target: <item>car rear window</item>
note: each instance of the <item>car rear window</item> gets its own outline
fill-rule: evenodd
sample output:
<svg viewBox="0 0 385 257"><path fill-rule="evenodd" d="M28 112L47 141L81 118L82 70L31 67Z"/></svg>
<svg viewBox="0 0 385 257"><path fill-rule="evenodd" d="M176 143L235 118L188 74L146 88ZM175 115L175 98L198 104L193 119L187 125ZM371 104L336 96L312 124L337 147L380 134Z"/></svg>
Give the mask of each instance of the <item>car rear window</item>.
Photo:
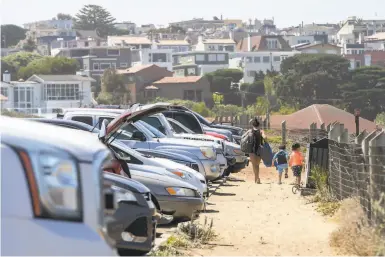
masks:
<svg viewBox="0 0 385 257"><path fill-rule="evenodd" d="M167 117L174 119L178 121L183 125L190 129L191 130L195 133L199 134L203 134L202 128L199 122L195 116L189 113L175 112L166 112L163 114Z"/></svg>
<svg viewBox="0 0 385 257"><path fill-rule="evenodd" d="M81 122L87 124L91 126L93 125L93 118L89 116L74 116L73 115L72 120L75 121Z"/></svg>

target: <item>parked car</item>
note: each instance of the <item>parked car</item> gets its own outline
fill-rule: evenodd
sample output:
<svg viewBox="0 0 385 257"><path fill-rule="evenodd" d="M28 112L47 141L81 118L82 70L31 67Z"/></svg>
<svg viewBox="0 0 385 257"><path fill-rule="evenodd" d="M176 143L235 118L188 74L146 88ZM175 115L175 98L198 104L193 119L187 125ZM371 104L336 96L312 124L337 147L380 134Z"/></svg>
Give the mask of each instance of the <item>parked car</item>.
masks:
<svg viewBox="0 0 385 257"><path fill-rule="evenodd" d="M244 131L242 128L233 126L220 124L216 124L215 122L211 122L207 121L204 117L197 113L190 110L198 119L200 123L210 128L215 129L224 129L229 131L232 133L234 140L237 144L240 144L240 140L242 135L243 135Z"/></svg>
<svg viewBox="0 0 385 257"><path fill-rule="evenodd" d="M135 120L125 123L119 130L119 134L116 138L130 147L134 149L148 149L165 150L173 152L187 151L196 155L203 164L206 177L209 181L215 179L221 176L227 167L227 161L222 152L222 146L211 142L188 140L173 138L168 138L161 133L154 134L141 123L136 122L142 117L145 117L148 110L135 112L141 115L135 115ZM88 110L80 112L78 111L68 112L61 118L68 120L74 120L87 123L87 124L99 127L104 119L112 121L111 120L119 116L116 112L110 111L108 112L96 110ZM161 108L162 110L166 110L168 105L164 103ZM154 109L149 109L150 113L157 113ZM131 116L131 112L126 112L127 117Z"/></svg>
<svg viewBox="0 0 385 257"><path fill-rule="evenodd" d="M231 163L229 163L229 167L227 169L226 174L239 172L247 166L249 162L247 156L241 151L240 146L233 143L227 142L224 143L225 147L225 156L229 159L234 159L236 160ZM175 120L170 118L167 118L167 119L172 127L173 127L175 131L182 132L184 131L188 133L194 133L182 124Z"/></svg>
<svg viewBox="0 0 385 257"><path fill-rule="evenodd" d="M101 255L106 256L117 255L109 243L105 231L103 184L102 168L104 164L111 156L110 151L91 134L80 131L73 131L30 121L2 116L0 120L1 144L1 164L2 176L1 183L2 211L1 215L2 223L1 251L3 255L20 255L51 256L59 254L69 256Z"/></svg>
<svg viewBox="0 0 385 257"><path fill-rule="evenodd" d="M248 164L248 159L246 155L242 152L239 145L216 138L208 136L201 136L193 134L180 134L176 133L174 129L172 124L167 119L172 119L173 124L179 126L180 130L179 131L185 130L181 125L188 128L190 132L194 131L186 126L195 127L190 124L199 123L196 118L192 116L192 114L187 111L168 111L162 112L167 115L171 115L176 118L180 117L179 118L182 122L176 121L172 118L167 118L162 114L157 114L143 118L141 119L156 128L162 128L165 134L171 137L180 137L184 139L205 140L211 140L223 146L223 153L225 157L229 160L228 167L227 175L231 172L238 172L245 168ZM171 107L175 109L175 106ZM235 158L235 161L231 160Z"/></svg>
<svg viewBox="0 0 385 257"><path fill-rule="evenodd" d="M174 221L177 223L190 220L199 216L199 212L203 209L204 204L204 200L198 192L197 188L192 185L181 180L175 175L175 177L167 176L164 175L166 169L157 167L141 165L136 167L136 169L130 169L128 164L125 169L118 165L114 168L107 171L110 172L128 177L140 182L146 186L151 190L151 200L154 204L158 212L164 215L172 215ZM124 146L123 150L119 148L119 152L114 152L116 157L121 161L122 152L130 148ZM104 136L101 136L101 140L104 141Z"/></svg>
<svg viewBox="0 0 385 257"><path fill-rule="evenodd" d="M124 173L125 175L139 181L148 187L154 195L154 199L158 203L158 207L161 213L173 215L175 221L183 221L190 220L199 214L199 212L203 209L204 203L203 197L199 193L196 187L180 179L164 176L164 173L159 175L151 172L135 174L135 171L130 171L125 168ZM140 119L140 117L154 114L167 108L167 106L159 104L151 108L133 113L129 112L124 113L110 122L105 119L102 123L101 130L99 136L99 140L110 147L112 143L120 133L124 127ZM121 155L110 148L114 152L116 157L122 160ZM143 165L141 167L148 171L148 168ZM162 168L153 167L157 169L164 169ZM125 153L124 149L119 149Z"/></svg>
<svg viewBox="0 0 385 257"><path fill-rule="evenodd" d="M151 199L151 194L150 189L140 183L129 178L106 172L103 173L104 180L111 185L107 191L111 195L105 199L112 208L107 212L105 221L108 235L111 239L120 256L135 256L147 254L151 250L155 243L157 219L156 212L156 208Z"/></svg>
<svg viewBox="0 0 385 257"><path fill-rule="evenodd" d="M168 118L172 118L178 121L193 131L198 134L201 134L207 132L215 132L224 135L229 138L230 143L231 142L235 142L233 136L233 135L230 131L222 129L212 128L203 124L201 124L199 120L190 110L186 108L181 106L177 106L173 105L169 110L163 112L164 115Z"/></svg>
<svg viewBox="0 0 385 257"><path fill-rule="evenodd" d="M181 106L173 106L173 111L187 111L191 113L198 119L201 124L209 128L214 129L222 129L227 130L231 132L234 138L236 143L240 144L240 139L243 133L244 132L242 128L228 125L218 124L209 121L199 114L185 107ZM167 112L172 112L172 110L171 110Z"/></svg>
<svg viewBox="0 0 385 257"><path fill-rule="evenodd" d="M203 196L207 191L207 186L205 177L197 171L190 168L182 164L168 160L163 158L153 157L146 156L134 150L129 148L123 143L117 140L115 140L109 144L111 149L115 152L118 153L120 158L128 163L130 169L140 169L140 165L151 166L164 168L164 175L181 179L188 183L189 183L196 187L199 193Z"/></svg>

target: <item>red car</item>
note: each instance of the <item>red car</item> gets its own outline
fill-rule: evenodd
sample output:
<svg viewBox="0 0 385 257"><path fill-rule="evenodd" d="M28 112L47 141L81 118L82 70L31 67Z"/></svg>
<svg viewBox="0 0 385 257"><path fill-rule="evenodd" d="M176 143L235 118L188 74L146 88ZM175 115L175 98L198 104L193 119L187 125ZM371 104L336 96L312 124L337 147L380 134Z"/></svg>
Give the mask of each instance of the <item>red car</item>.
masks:
<svg viewBox="0 0 385 257"><path fill-rule="evenodd" d="M205 132L206 135L214 136L215 137L226 140L227 141L229 141L228 137L227 137L224 135L214 132Z"/></svg>

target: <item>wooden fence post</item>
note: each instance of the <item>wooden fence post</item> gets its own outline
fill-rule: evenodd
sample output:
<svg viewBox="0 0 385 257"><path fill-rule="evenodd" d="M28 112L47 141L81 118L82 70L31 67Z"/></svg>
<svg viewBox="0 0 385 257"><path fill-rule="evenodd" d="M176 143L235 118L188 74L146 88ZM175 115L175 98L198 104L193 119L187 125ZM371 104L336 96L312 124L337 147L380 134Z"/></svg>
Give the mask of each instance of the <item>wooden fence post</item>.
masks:
<svg viewBox="0 0 385 257"><path fill-rule="evenodd" d="M355 139L355 143L359 145L361 145L363 141L368 134L366 130L362 131Z"/></svg>
<svg viewBox="0 0 385 257"><path fill-rule="evenodd" d="M379 216L384 214L380 211L385 211L385 203L380 203L381 191L381 189L376 186L380 186L383 182L382 178L385 174L383 167L385 156L384 158L385 148L385 132L384 130L379 133L371 140L369 142L369 156L370 192L371 212L372 214L371 219L374 224L381 225L377 223L383 222L382 221ZM383 208L384 210L378 210L378 208ZM385 221L385 216L383 218Z"/></svg>
<svg viewBox="0 0 385 257"><path fill-rule="evenodd" d="M372 192L371 180L370 179L371 175L370 165L368 168L367 165L368 165L370 160L369 155L369 143L372 139L376 137L377 133L377 131L373 131L365 137L362 141L362 150L364 157L364 163L362 171L366 174L368 174L367 187L367 191L369 196L367 200L367 205L368 203L367 210L367 215L369 220L371 221L372 219L372 201L371 197L373 193Z"/></svg>
<svg viewBox="0 0 385 257"><path fill-rule="evenodd" d="M282 145L286 145L286 132L287 134L286 127L286 121L284 121L281 123L282 129L281 133L282 137L281 135L282 139Z"/></svg>

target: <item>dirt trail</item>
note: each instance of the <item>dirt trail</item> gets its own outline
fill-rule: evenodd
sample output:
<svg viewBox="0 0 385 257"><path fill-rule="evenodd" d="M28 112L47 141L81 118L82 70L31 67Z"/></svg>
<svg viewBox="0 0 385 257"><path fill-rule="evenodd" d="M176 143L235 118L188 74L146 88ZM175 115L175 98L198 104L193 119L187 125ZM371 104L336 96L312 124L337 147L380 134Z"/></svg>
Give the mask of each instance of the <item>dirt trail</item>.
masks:
<svg viewBox="0 0 385 257"><path fill-rule="evenodd" d="M219 189L209 200L208 213L202 215L200 219L203 220L205 216L214 218L214 228L218 233L220 237L213 245L212 249L197 249L192 252L193 255L211 255L215 256L244 255L255 255L276 256L287 255L291 256L300 255L333 255L333 250L328 246L329 234L336 228L336 224L319 215L311 204L306 205L299 195L292 195L290 183L294 180L291 175L288 179L283 179L284 184L278 185L276 181L276 173L274 169L261 167L261 184L254 184L251 169L249 168L234 176L242 181L229 181Z"/></svg>

